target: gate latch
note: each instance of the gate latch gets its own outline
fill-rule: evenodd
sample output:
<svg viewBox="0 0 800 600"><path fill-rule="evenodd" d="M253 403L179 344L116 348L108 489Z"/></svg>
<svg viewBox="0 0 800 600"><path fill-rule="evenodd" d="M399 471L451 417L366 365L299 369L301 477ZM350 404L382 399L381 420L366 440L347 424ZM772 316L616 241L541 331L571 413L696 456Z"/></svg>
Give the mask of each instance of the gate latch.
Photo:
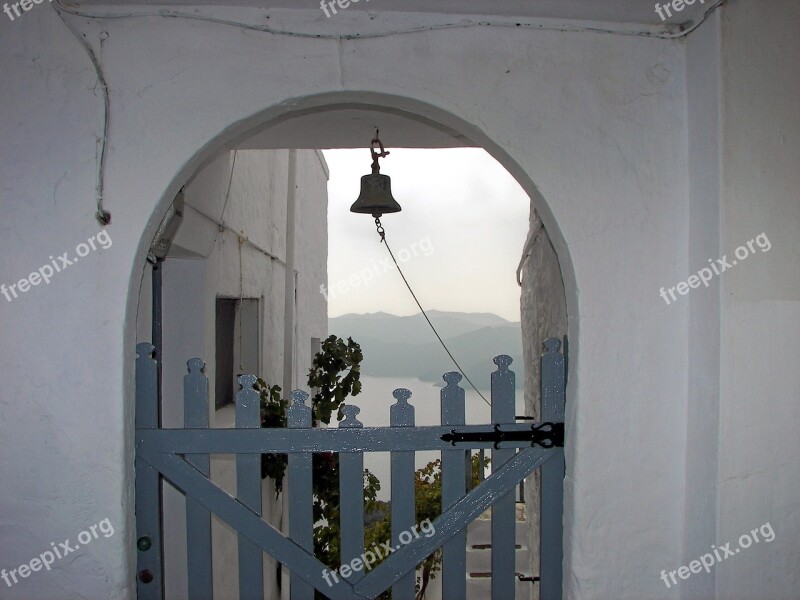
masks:
<svg viewBox="0 0 800 600"><path fill-rule="evenodd" d="M564 447L564 423L543 422L537 425L532 423L529 430L502 431L499 424L495 424L492 431L466 431L458 432L455 428L448 433L441 436L442 440L454 446L458 443L475 442L492 442L495 449L499 449L498 444L509 441L529 441L532 446L538 445L543 448Z"/></svg>

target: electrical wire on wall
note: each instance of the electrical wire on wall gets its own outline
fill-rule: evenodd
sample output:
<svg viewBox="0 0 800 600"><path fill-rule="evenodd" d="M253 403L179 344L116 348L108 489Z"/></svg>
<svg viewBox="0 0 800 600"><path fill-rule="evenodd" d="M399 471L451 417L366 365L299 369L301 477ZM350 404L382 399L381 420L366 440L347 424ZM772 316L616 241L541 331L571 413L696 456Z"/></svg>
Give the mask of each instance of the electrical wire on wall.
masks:
<svg viewBox="0 0 800 600"><path fill-rule="evenodd" d="M620 24L615 28L609 22L605 27L588 25L575 21L557 21L553 19L544 19L522 20L518 19L498 20L461 18L457 21L371 33L335 34L295 31L280 29L266 25L255 25L212 16L166 9L150 9L117 13L98 14L65 6L62 0L56 0L52 3L61 11L78 17L94 19L118 19L156 17L194 20L225 25L282 36L316 39L345 40L370 39L450 29L460 29L484 27L498 27L579 33L583 32L592 33L673 39L685 36L698 27L707 19L708 15L728 0L717 0L708 6L700 20L681 23L665 24L663 29L636 29L634 25Z"/></svg>
<svg viewBox="0 0 800 600"><path fill-rule="evenodd" d="M104 104L102 136L97 139L98 147L96 190L96 206L95 219L104 226L111 224L111 214L104 207L104 196L106 149L108 141L110 113L110 98L108 85L102 70L100 62L92 47L76 29L62 15L63 6L57 1L58 8L54 5L54 9L61 20L82 46L93 64L102 93ZM102 32L100 36L100 45L102 54L103 44L108 38L108 32Z"/></svg>
<svg viewBox="0 0 800 600"><path fill-rule="evenodd" d="M544 224L540 223L538 227L533 231L531 231L524 245L521 259L516 272L516 279L519 286L522 287L522 270L534 247L541 233L544 229Z"/></svg>

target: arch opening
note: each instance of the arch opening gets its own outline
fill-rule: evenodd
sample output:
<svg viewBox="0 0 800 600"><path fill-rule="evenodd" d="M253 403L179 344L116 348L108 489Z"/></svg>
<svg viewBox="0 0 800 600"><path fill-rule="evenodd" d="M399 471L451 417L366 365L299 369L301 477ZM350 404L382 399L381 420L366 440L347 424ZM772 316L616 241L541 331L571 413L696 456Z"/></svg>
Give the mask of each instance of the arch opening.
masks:
<svg viewBox="0 0 800 600"><path fill-rule="evenodd" d="M363 140L340 142L312 142L321 136L328 140L342 139L343 133L333 128L325 130L323 124L335 114L352 114L366 121L383 115L408 136L414 134L400 128L402 124L417 123L429 136L427 143L442 147L472 146L483 148L512 175L529 196L538 213L531 223L532 232L540 223L552 241L551 252L556 262L565 292L564 318L575 313L570 307L574 306L575 288L568 251L549 208L533 182L521 166L504 149L477 128L442 110L410 99L374 94L330 93L290 100L232 125L196 153L177 174L159 202L141 239L139 256L146 256L156 233L163 230L164 216L169 214L180 191L202 170L212 168L225 151L264 148L295 150L323 147L364 147ZM129 297L129 312L139 313L139 297ZM194 276L196 285L203 286L200 274L188 272L181 275L191 280ZM231 320L241 323L244 316L237 313L234 305ZM570 318L567 324L571 336L577 325ZM133 406L133 390L128 390L128 406ZM240 294L239 309L243 311L244 297ZM133 274L137 282L143 276L140 271ZM399 146L407 146L410 142L400 141ZM125 350L135 347L132 340ZM574 366L574 353L570 358L570 364ZM544 246L540 258L547 252ZM146 266L140 262L137 270Z"/></svg>

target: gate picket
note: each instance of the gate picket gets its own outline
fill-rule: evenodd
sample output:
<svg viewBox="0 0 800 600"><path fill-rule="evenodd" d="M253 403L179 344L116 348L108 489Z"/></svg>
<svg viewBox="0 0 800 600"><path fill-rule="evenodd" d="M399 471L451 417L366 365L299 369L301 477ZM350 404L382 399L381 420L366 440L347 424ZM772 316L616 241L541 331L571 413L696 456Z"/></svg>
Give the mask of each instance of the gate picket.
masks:
<svg viewBox="0 0 800 600"><path fill-rule="evenodd" d="M563 526L563 486L565 471L565 462L563 449L556 448L551 458L541 468L540 539L540 567L541 579L540 594L541 600L559 600L562 596ZM565 356L559 352L561 341L555 338L549 338L545 343L546 352L541 358L541 398L542 406L541 417L543 421L563 422L565 417L565 393L566 373Z"/></svg>
<svg viewBox="0 0 800 600"><path fill-rule="evenodd" d="M190 495L186 493L187 558L188 594L192 600L212 600L213 591L212 584L211 547L211 512ZM205 363L198 357L187 362L189 372L184 378L184 428L189 429L208 429L209 423L208 380L204 373ZM206 477L210 477L210 458L208 454L187 454L185 460Z"/></svg>
<svg viewBox="0 0 800 600"><path fill-rule="evenodd" d="M289 535L292 540L313 555L313 478L312 465L313 455L309 453L289 453L288 458L288 479ZM299 390L291 391L292 405L288 408L287 422L288 428L307 429L312 428L312 409L305 404L309 397L309 393ZM295 573L291 571L290 584L292 600L314 600L314 588Z"/></svg>
<svg viewBox="0 0 800 600"><path fill-rule="evenodd" d="M401 544L400 535L414 526L416 519L414 484L415 476L415 453L411 451L392 451L391 456L391 541L394 548ZM413 427L415 423L415 408L408 401L412 394L408 389L401 388L394 390L393 395L397 402L390 407L390 427ZM397 600L415 600L415 571L412 570L392 586L392 599Z"/></svg>
<svg viewBox="0 0 800 600"><path fill-rule="evenodd" d="M363 552L364 540L364 502L363 483L364 463L362 450L352 452L340 452L339 457L340 479L340 529L341 533L340 546L342 570L355 559L360 557ZM356 405L345 405L342 410L345 416L344 420L339 423L339 428L363 428L363 424L356 418L360 411ZM365 576L363 568L343 577L351 583L355 583Z"/></svg>
<svg viewBox="0 0 800 600"><path fill-rule="evenodd" d="M515 577L515 562L516 518L515 491L511 491L497 500L492 507L491 534L491 554L492 572L491 579L492 597L496 599L514 599ZM494 424L504 424L515 423L515 373L508 368L512 361L511 357L501 354L493 360L498 368L491 376L492 420ZM516 455L516 450L499 448L492 451L492 472L495 472Z"/></svg>
<svg viewBox="0 0 800 600"><path fill-rule="evenodd" d="M466 551L467 531L463 529L454 535L442 548L442 589L448 591L448 596L454 598L466 598ZM441 451L442 487L441 496L442 513L449 509L466 494L464 472L465 474L466 454L463 448ZM441 425L461 426L465 424L465 392L458 384L463 376L457 372L449 372L442 376L447 385L440 391L441 413Z"/></svg>
<svg viewBox="0 0 800 600"><path fill-rule="evenodd" d="M136 470L135 479L137 555L137 599L142 600L157 600L163 597L161 516L161 477L158 471L137 456L135 463ZM158 362L153 358L154 346L149 343L139 343L136 348L136 413L135 417L137 430L154 430L159 428L158 381Z"/></svg>
<svg viewBox="0 0 800 600"><path fill-rule="evenodd" d="M236 454L236 478L237 500L260 517L262 512L261 454ZM244 536L238 535L238 561L240 597L247 599L263 598L263 552ZM257 429L261 427L260 406L260 395L254 388L257 378L253 375L242 375L237 378L241 388L236 394L235 423L237 429Z"/></svg>

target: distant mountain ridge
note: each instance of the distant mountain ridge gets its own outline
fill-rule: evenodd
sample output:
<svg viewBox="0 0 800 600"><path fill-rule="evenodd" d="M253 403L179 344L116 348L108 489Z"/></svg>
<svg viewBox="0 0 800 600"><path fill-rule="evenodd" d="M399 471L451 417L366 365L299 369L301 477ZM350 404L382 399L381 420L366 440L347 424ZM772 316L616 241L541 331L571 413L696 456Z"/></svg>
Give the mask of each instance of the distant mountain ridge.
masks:
<svg viewBox="0 0 800 600"><path fill-rule="evenodd" d="M379 312L361 315L349 314L329 319L329 332L343 338L351 337L361 345L364 355L362 374L383 377L415 377L425 381L442 383L442 373L457 370L441 346L421 313L410 316L399 316ZM522 366L521 326L519 322L512 322L492 313L471 313L428 311L429 317L451 351L473 382L481 389L490 389L490 372L497 368L491 360L499 354L509 354L515 361L511 368L519 373ZM518 374L517 385L520 389L524 378Z"/></svg>

